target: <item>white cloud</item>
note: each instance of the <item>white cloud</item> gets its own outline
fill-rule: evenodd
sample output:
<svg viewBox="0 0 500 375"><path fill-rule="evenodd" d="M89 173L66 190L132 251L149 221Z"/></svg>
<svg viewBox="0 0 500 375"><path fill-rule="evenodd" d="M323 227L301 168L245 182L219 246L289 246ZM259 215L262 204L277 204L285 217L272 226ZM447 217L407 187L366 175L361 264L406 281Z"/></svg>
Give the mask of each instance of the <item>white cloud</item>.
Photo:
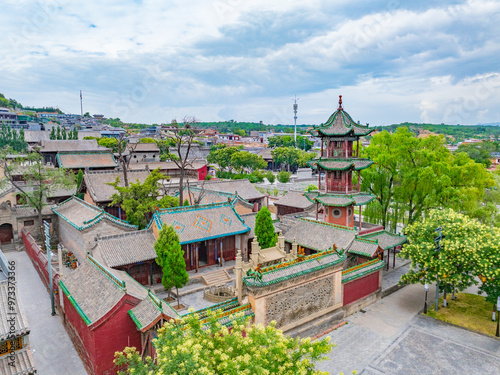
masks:
<svg viewBox="0 0 500 375"><path fill-rule="evenodd" d="M404 4L369 1L332 3L318 1L245 1L241 0L193 1L125 1L121 0L73 2L68 0L26 1L20 2L4 1L0 21L6 31L0 42L0 92L29 105L58 105L66 111L79 112L78 90L84 89L86 110L137 122L163 122L189 114L207 120L263 121L273 123L293 123L290 98L296 93L301 97L299 120L305 123L323 123L335 108L338 94L345 94L347 110L357 119L374 124L387 124L402 121L456 122L465 123L498 121L499 113L493 99L498 93L500 38L496 30L500 17L500 2L473 0L451 5ZM475 92L484 89L486 82L492 90L484 98Z"/></svg>

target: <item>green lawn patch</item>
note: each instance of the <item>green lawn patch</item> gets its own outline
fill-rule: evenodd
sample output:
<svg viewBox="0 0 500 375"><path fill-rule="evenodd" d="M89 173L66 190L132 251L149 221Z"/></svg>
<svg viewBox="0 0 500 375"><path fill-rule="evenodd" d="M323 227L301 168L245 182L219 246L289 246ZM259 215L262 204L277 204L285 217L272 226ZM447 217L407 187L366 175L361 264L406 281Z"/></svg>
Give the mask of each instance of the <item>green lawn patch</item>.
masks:
<svg viewBox="0 0 500 375"><path fill-rule="evenodd" d="M439 298L439 308L436 313L433 306L428 309L428 316L462 327L493 336L495 336L496 328L497 323L491 320L492 317L493 305L485 300L485 297L473 294L464 293L460 293L455 300L451 301L451 295L447 296L448 307L442 307L443 298Z"/></svg>

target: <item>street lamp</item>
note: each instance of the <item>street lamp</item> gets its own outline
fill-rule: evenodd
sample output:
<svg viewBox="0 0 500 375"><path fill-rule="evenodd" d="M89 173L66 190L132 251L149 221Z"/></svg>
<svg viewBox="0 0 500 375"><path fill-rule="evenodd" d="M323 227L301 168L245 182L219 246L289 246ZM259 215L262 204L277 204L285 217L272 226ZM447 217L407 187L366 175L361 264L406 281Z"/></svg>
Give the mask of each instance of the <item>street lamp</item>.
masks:
<svg viewBox="0 0 500 375"><path fill-rule="evenodd" d="M428 307L427 303L427 299L429 288L429 284L427 283L424 284L425 295L424 310L424 314L427 314L427 307Z"/></svg>

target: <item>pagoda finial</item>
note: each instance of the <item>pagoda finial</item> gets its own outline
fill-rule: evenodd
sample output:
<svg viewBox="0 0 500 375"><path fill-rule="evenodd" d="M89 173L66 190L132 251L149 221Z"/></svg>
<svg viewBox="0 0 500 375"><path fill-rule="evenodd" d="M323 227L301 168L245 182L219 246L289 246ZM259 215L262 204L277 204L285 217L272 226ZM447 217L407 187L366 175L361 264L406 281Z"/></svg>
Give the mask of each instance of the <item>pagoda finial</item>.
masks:
<svg viewBox="0 0 500 375"><path fill-rule="evenodd" d="M343 109L342 106L342 95L339 95L339 105L338 109L340 110Z"/></svg>

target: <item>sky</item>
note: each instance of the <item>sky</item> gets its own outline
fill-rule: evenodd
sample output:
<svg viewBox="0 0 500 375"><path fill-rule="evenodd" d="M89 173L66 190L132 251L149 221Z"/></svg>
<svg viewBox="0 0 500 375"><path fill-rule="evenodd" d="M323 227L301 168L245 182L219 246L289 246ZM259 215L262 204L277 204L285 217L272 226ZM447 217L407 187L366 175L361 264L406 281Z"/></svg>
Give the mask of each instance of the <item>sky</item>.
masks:
<svg viewBox="0 0 500 375"><path fill-rule="evenodd" d="M262 121L266 124L293 124L293 97L298 97L297 124L319 124L325 122L338 106L338 96L343 95L343 107L355 121L376 126L405 122L459 124L471 124L500 122L500 1L474 0L464 1L332 0L221 0L159 1L137 0L74 1L68 0L3 0L0 21L0 92L26 106L56 106L67 113L80 113L79 90L83 91L83 111L129 122L164 123L193 116L200 121Z"/></svg>

